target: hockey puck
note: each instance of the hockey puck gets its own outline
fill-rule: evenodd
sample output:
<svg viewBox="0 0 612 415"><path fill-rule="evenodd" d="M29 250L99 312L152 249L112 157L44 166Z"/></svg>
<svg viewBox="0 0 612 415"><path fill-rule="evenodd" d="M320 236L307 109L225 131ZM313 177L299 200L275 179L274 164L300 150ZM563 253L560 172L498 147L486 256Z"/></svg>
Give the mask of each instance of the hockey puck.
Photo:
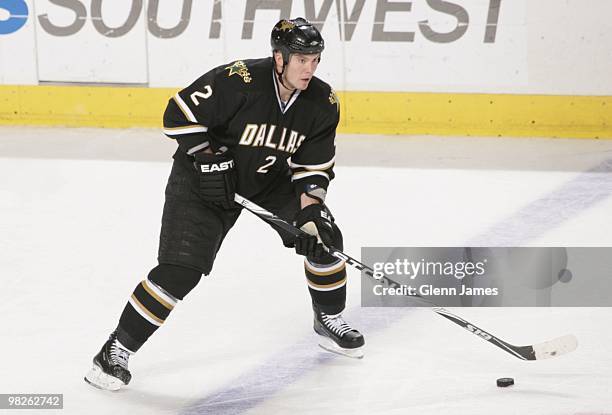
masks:
<svg viewBox="0 0 612 415"><path fill-rule="evenodd" d="M506 387L510 386L514 384L514 379L512 378L500 378L498 379L497 380L497 386L500 387Z"/></svg>

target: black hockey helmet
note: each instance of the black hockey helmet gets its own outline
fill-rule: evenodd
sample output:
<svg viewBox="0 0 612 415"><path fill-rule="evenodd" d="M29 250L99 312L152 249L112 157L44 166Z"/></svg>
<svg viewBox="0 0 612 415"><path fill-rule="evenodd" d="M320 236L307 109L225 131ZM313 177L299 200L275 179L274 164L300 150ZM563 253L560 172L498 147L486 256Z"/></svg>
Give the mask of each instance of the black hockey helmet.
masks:
<svg viewBox="0 0 612 415"><path fill-rule="evenodd" d="M281 19L273 28L271 35L271 43L272 51L280 51L282 55L284 66L289 62L290 55L295 53L308 54L312 54L321 53L324 49L324 41L318 29L304 18L299 17L292 20Z"/></svg>

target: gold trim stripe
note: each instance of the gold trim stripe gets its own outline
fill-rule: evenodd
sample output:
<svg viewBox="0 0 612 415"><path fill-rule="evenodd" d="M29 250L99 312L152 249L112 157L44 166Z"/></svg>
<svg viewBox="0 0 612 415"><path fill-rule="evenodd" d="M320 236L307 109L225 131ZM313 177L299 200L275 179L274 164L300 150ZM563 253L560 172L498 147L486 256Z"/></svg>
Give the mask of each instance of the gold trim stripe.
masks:
<svg viewBox="0 0 612 415"><path fill-rule="evenodd" d="M144 280L143 282L142 280L141 284L146 291L157 301L161 304L167 309L171 311L172 309L173 311L174 306L170 304L163 299L156 293L148 287Z"/></svg>
<svg viewBox="0 0 612 415"><path fill-rule="evenodd" d="M152 313L138 301L138 300L133 293L131 297L136 304L140 307L141 311L145 312L148 316L160 324L163 324L165 320L162 320L156 316Z"/></svg>
<svg viewBox="0 0 612 415"><path fill-rule="evenodd" d="M164 127L165 130L175 131L179 131L187 129L198 128L206 128L206 129L208 128L200 124L195 124L193 125L182 126L174 127Z"/></svg>
<svg viewBox="0 0 612 415"><path fill-rule="evenodd" d="M294 173L292 176L292 181L302 179L302 178L311 176L315 175L319 175L325 177L328 181L330 176L326 173L322 171L315 170L311 171L309 170L305 172Z"/></svg>
<svg viewBox="0 0 612 415"><path fill-rule="evenodd" d="M173 97L173 99L181 111L188 121L195 123L197 123L197 120L191 110L187 105L179 94L179 92L177 92Z"/></svg>
<svg viewBox="0 0 612 415"><path fill-rule="evenodd" d="M199 124L184 126L174 127L164 127L163 132L170 135L178 135L182 133L189 133L206 132L209 130L206 126Z"/></svg>
<svg viewBox="0 0 612 415"><path fill-rule="evenodd" d="M314 269L308 262L305 262L305 268L311 273L318 276L328 276L339 272L345 269L346 265L344 261L340 263L338 267L328 271L317 271L315 267Z"/></svg>
<svg viewBox="0 0 612 415"><path fill-rule="evenodd" d="M332 167L335 163L335 156L329 161L324 163L313 165L306 165L294 163L291 161L291 157L288 161L291 168L304 168L310 171L314 170L318 170L323 171L328 169Z"/></svg>
<svg viewBox="0 0 612 415"><path fill-rule="evenodd" d="M341 286L345 284L347 279L346 277L341 280L335 283L327 285L322 285L313 283L312 281L308 280L308 285L315 289L319 288L320 289L325 289L330 290Z"/></svg>

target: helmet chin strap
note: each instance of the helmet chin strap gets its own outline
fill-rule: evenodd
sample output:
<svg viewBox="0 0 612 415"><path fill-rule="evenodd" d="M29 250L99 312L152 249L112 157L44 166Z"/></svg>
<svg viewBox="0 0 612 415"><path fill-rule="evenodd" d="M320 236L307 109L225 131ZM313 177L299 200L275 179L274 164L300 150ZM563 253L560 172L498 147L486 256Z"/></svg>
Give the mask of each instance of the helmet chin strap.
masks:
<svg viewBox="0 0 612 415"><path fill-rule="evenodd" d="M297 89L295 88L290 88L284 84L286 83L283 82L283 75L286 67L288 63L285 63L284 58L283 56L283 64L282 69L279 73L275 68L276 75L277 73L277 78L280 84L286 89L292 92L292 93Z"/></svg>

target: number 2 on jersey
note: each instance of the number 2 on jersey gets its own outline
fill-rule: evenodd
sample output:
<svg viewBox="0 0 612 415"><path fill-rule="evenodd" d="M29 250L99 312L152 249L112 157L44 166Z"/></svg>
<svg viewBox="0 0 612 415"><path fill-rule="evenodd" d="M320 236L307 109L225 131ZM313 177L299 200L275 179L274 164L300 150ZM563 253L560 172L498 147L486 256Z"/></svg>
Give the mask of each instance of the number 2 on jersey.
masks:
<svg viewBox="0 0 612 415"><path fill-rule="evenodd" d="M269 170L268 170L276 161L276 156L267 156L265 160L267 161L265 164L258 168L257 173L264 173L262 174L268 173Z"/></svg>
<svg viewBox="0 0 612 415"><path fill-rule="evenodd" d="M190 96L192 102L197 106L201 105L198 99L199 97L201 98L208 99L212 94L212 88L208 85L207 84L204 88L205 92L197 91L193 92Z"/></svg>

